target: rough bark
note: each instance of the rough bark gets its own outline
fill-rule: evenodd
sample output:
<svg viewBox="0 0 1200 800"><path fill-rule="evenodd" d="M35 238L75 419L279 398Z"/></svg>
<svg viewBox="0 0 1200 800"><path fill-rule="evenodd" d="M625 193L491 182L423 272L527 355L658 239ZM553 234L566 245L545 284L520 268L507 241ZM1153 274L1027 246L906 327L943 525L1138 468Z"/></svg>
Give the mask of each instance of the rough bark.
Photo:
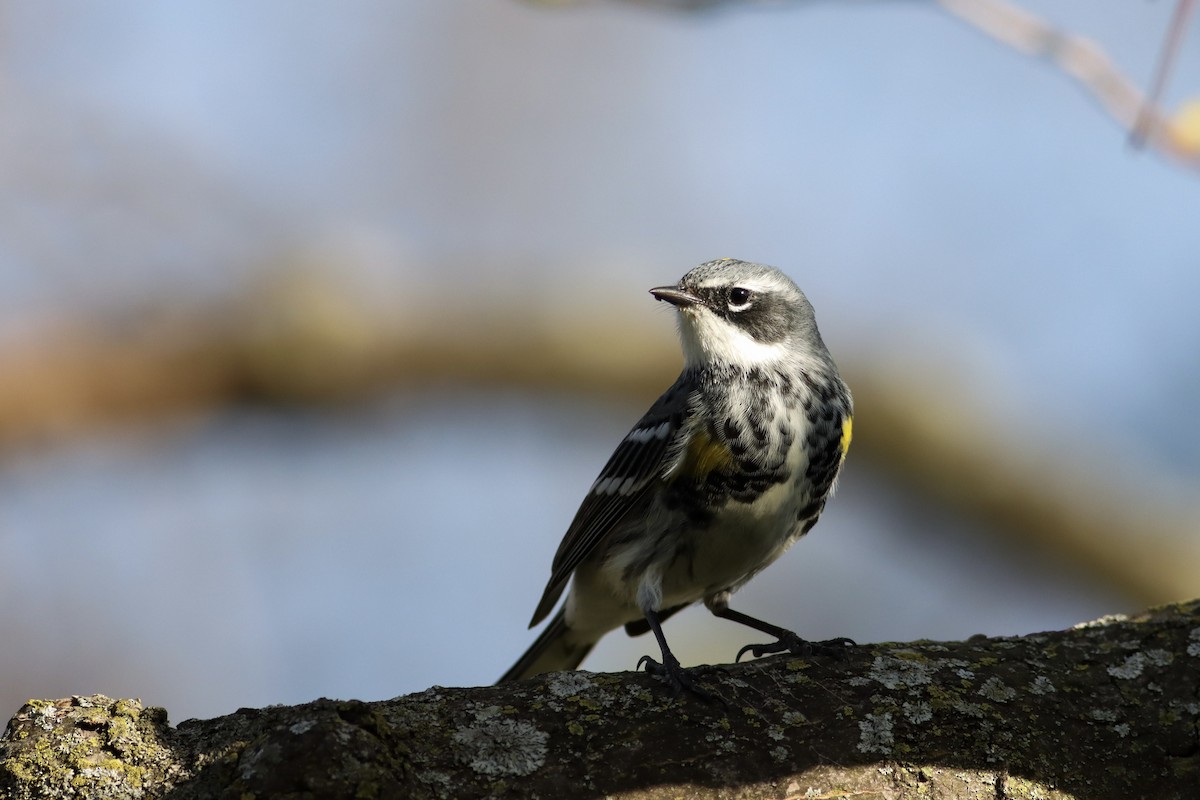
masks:
<svg viewBox="0 0 1200 800"><path fill-rule="evenodd" d="M477 688L439 688L383 702L320 700L300 706L241 710L227 717L168 726L165 710L98 696L29 702L10 722L0 744L0 798L38 798L495 797L750 798L919 797L940 798L1194 798L1200 795L1200 606L1200 600L1153 610L1135 619L1107 619L1063 631L1018 637L860 646L838 659L775 657L752 663L697 668L698 681L717 698L674 697L647 674L557 673L517 684Z"/></svg>

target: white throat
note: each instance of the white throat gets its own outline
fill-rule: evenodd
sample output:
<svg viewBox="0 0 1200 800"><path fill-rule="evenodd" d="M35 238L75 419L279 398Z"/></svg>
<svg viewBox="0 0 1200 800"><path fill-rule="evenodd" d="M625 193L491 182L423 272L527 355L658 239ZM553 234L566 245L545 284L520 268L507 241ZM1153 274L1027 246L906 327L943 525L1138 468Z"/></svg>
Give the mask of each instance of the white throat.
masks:
<svg viewBox="0 0 1200 800"><path fill-rule="evenodd" d="M703 308L687 308L679 310L679 328L683 351L687 366L701 366L711 364L730 364L748 367L762 367L776 365L794 356L786 341L771 343L760 343L743 330L729 323Z"/></svg>

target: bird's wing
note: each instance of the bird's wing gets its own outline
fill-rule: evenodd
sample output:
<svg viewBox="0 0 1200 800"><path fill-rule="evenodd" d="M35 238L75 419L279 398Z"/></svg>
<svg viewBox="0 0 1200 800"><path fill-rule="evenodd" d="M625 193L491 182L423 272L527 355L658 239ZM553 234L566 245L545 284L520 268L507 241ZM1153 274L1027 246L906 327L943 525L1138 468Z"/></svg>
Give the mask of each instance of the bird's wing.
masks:
<svg viewBox="0 0 1200 800"><path fill-rule="evenodd" d="M630 512L643 506L656 482L662 479L687 446L688 421L694 411L695 393L689 391L682 375L655 403L619 444L582 503L566 533L554 558L551 577L529 627L532 627L546 617L557 602L574 570L596 547L599 542Z"/></svg>

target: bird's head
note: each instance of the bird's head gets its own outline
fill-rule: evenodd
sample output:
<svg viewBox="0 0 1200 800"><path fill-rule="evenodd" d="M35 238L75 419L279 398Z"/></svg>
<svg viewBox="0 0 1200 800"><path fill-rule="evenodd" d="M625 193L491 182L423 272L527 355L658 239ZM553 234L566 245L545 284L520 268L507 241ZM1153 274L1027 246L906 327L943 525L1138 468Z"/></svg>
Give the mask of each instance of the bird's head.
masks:
<svg viewBox="0 0 1200 800"><path fill-rule="evenodd" d="M660 287L649 290L657 299L673 304L678 311L680 334L687 366L769 367L789 362L800 367L811 361L827 361L829 356L818 332L811 304L791 279L774 267L730 259L722 259L702 264L688 272L675 286Z"/></svg>

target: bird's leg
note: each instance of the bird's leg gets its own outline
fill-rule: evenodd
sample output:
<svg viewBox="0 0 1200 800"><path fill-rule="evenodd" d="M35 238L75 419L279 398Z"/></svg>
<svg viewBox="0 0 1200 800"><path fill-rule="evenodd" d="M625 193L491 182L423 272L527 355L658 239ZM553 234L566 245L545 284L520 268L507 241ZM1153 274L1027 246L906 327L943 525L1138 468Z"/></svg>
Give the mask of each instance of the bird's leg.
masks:
<svg viewBox="0 0 1200 800"><path fill-rule="evenodd" d="M644 612L646 620L657 640L661 650L662 662L655 661L651 656L645 655L640 658L636 667L645 667L646 672L659 678L672 687L676 697L684 690L706 699L710 696L694 684L689 674L681 665L668 646L661 625L661 614L656 610L647 608Z"/></svg>
<svg viewBox="0 0 1200 800"><path fill-rule="evenodd" d="M715 616L742 624L776 638L774 643L748 645L740 649L734 661L739 661L747 652L757 658L770 654L786 652L802 657L817 655L844 656L844 648L856 644L852 640L844 637L818 642L811 642L803 639L791 631L771 624L728 607L728 593L723 593L705 602L708 608Z"/></svg>

